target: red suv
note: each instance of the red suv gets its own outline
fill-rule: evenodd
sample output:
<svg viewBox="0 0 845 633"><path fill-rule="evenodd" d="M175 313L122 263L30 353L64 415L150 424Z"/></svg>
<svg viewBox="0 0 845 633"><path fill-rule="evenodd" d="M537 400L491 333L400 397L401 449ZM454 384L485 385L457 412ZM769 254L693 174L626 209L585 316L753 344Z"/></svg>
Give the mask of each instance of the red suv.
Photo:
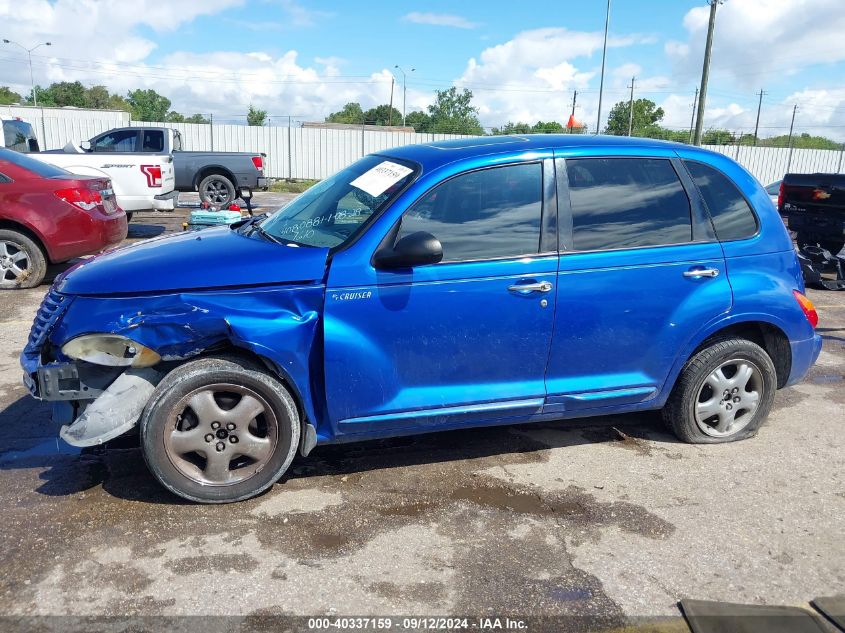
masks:
<svg viewBox="0 0 845 633"><path fill-rule="evenodd" d="M77 175L13 151L0 148L0 289L29 288L38 285L45 278L47 263L60 263L79 256L96 253L120 243L127 235L126 214L117 206L110 179Z"/></svg>

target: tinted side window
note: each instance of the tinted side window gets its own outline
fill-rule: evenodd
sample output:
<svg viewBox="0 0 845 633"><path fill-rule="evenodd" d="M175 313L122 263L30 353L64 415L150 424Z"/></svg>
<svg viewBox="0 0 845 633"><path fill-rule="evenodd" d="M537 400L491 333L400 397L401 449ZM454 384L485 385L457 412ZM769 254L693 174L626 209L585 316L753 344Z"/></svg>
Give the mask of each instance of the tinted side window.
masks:
<svg viewBox="0 0 845 633"><path fill-rule="evenodd" d="M753 236L757 231L757 222L752 210L734 183L727 177L719 171L707 165L692 161L685 161L686 166L701 193L713 221L717 237L721 240L735 240Z"/></svg>
<svg viewBox="0 0 845 633"><path fill-rule="evenodd" d="M117 131L105 135L96 140L93 147L94 152L133 152L136 150L137 138L137 131Z"/></svg>
<svg viewBox="0 0 845 633"><path fill-rule="evenodd" d="M3 121L2 123L4 142L4 146L15 151L22 152L38 151L37 141L35 141L34 132L30 124L22 121Z"/></svg>
<svg viewBox="0 0 845 633"><path fill-rule="evenodd" d="M144 131L143 133L142 152L162 152L164 149L164 133L161 131Z"/></svg>
<svg viewBox="0 0 845 633"><path fill-rule="evenodd" d="M573 219L573 245L575 250L598 250L655 246L689 242L692 236L691 209L686 193L670 161L663 159L631 158L598 158L594 159L566 159Z"/></svg>
<svg viewBox="0 0 845 633"><path fill-rule="evenodd" d="M542 166L539 162L494 168L472 172L455 177L429 191L404 214L399 237L419 231L430 232L442 243L445 261L459 261L498 258L539 253L541 217L542 213Z"/></svg>

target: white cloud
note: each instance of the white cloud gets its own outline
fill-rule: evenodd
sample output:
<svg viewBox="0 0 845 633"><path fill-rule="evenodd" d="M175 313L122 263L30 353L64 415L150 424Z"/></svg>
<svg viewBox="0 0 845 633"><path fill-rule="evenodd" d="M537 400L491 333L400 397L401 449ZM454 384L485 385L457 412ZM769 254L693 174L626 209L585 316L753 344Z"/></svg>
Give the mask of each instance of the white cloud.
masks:
<svg viewBox="0 0 845 633"><path fill-rule="evenodd" d="M425 13L421 12L412 12L402 17L403 21L420 24L443 26L465 29L476 29L480 24L471 21L462 16L451 14Z"/></svg>
<svg viewBox="0 0 845 633"><path fill-rule="evenodd" d="M812 64L837 62L845 60L845 47L841 41L845 32L845 15L842 0L733 0L719 6L715 28L711 72L714 79L729 77L745 88L764 86L768 77L793 72ZM688 42L668 41L665 46L666 53L675 62L677 72L687 77L694 77L700 73L709 14L708 6L698 6L688 11L682 23L688 34Z"/></svg>

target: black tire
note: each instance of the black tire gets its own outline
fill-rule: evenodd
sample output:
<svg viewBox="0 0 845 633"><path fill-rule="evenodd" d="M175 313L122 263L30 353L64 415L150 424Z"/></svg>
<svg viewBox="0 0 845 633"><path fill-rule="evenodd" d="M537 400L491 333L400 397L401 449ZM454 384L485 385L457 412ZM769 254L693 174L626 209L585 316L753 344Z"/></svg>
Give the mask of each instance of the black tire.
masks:
<svg viewBox="0 0 845 633"><path fill-rule="evenodd" d="M47 269L47 263L45 255L38 244L25 234L12 230L0 229L0 289L12 289L31 288L39 285L44 279Z"/></svg>
<svg viewBox="0 0 845 633"><path fill-rule="evenodd" d="M802 233L798 233L796 237L796 242L799 248L809 245L813 246L817 245L826 250L835 256L845 247L845 240L833 239L822 239Z"/></svg>
<svg viewBox="0 0 845 633"><path fill-rule="evenodd" d="M160 382L142 414L140 424L141 444L145 460L151 472L165 488L179 496L194 502L215 504L241 501L259 494L269 488L284 474L294 457L299 443L300 421L295 402L284 385L257 365L241 359L225 357L200 359L186 363L173 370ZM226 407L217 399L226 391L215 391L221 385L237 388L259 400L264 409L253 418L247 417L244 425L231 431L229 437L219 435L223 428L218 421L216 431L206 431L201 415L194 415L190 405L184 408L186 399L210 391L221 411ZM266 438L275 439L264 462L237 466L250 458L237 453L246 444L247 426L266 425ZM170 438L183 432L179 425L188 425L186 432L204 434L208 452L188 452L178 455ZM232 455L226 462L225 470L242 478L233 482L217 483L202 480L211 464L207 454ZM229 444L236 432L241 435L241 444ZM237 401L229 410L234 411L241 403L243 396L234 395ZM277 430L274 436L270 431L273 424ZM218 434L208 440L212 433Z"/></svg>
<svg viewBox="0 0 845 633"><path fill-rule="evenodd" d="M200 199L210 205L221 208L226 207L234 201L236 197L236 190L234 185L229 178L221 174L211 174L200 181L198 188Z"/></svg>
<svg viewBox="0 0 845 633"><path fill-rule="evenodd" d="M713 444L747 439L755 435L767 417L773 404L777 382L776 370L770 357L760 346L748 340L739 338L729 338L715 341L694 355L685 365L662 412L665 423L681 441L697 444ZM737 361L736 367L751 367L752 377L747 384L753 383L751 394L745 391L746 387L742 385L742 393L716 393L708 381L717 369L725 367L722 376L728 374L732 361ZM734 416L742 415L732 433L729 427L720 432L716 426L723 416L730 417L730 413L722 408L733 411ZM695 414L699 407L709 409L715 407L721 412L708 423L704 413ZM755 409L748 408L754 393L758 394Z"/></svg>

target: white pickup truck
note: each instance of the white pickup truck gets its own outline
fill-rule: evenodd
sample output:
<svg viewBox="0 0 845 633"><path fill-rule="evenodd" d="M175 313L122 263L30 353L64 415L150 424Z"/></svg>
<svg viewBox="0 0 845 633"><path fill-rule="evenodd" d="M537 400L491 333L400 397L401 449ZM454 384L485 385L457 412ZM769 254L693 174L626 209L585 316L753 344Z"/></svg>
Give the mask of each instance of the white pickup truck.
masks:
<svg viewBox="0 0 845 633"><path fill-rule="evenodd" d="M81 148L70 145L63 150L46 152L30 153L31 157L81 175L104 176L111 179L117 203L126 213L130 219L134 211L147 210L171 210L175 208L178 193L175 189L175 175L172 155L127 152L85 153Z"/></svg>

